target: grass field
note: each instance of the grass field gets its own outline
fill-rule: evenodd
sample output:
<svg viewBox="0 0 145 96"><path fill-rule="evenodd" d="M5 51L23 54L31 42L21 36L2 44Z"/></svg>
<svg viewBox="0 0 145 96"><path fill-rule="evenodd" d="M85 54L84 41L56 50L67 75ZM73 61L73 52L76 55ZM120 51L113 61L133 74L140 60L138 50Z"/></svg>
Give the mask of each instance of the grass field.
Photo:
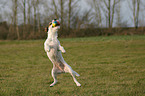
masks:
<svg viewBox="0 0 145 96"><path fill-rule="evenodd" d="M58 80L59 80L58 84L53 87L48 87L53 81L51 74L52 64L47 57L43 47L44 40L15 41L0 41L0 96L141 96L145 95L145 36L111 36L109 37L98 37L78 38L74 38L60 39L61 45L63 45L66 51L66 54L63 54L65 61L77 72L82 76L77 77L78 81L83 85L81 87L77 87L73 81L70 74L62 74L58 76Z"/></svg>

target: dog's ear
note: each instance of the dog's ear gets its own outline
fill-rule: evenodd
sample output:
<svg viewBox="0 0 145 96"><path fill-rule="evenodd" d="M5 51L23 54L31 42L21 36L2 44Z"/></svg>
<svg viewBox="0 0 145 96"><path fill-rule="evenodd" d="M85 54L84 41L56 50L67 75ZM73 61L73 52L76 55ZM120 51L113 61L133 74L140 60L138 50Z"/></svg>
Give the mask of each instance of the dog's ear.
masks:
<svg viewBox="0 0 145 96"><path fill-rule="evenodd" d="M48 32L48 27L45 27L45 32Z"/></svg>
<svg viewBox="0 0 145 96"><path fill-rule="evenodd" d="M52 22L50 22L49 25L49 27L45 27L45 32L48 32L49 28L52 24Z"/></svg>
<svg viewBox="0 0 145 96"><path fill-rule="evenodd" d="M52 24L52 23L51 21L49 24L49 28Z"/></svg>

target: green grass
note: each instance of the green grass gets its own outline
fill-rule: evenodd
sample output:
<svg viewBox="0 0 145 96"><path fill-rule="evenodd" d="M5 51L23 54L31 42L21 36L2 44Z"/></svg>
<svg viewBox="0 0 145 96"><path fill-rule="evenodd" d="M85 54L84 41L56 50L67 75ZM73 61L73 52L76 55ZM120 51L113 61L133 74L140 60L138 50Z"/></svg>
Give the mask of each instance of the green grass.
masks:
<svg viewBox="0 0 145 96"><path fill-rule="evenodd" d="M70 74L62 74L58 76L58 80L59 80L58 84L53 87L48 87L53 81L51 74L52 64L47 57L43 47L44 40L14 41L0 41L0 96L143 96L145 93L145 36L112 36L108 37L99 37L77 38L72 38L60 39L61 44L63 45L66 51L66 54L63 54L65 61L77 72L82 76L77 77L78 81L83 85L80 87L76 87L75 83L74 83Z"/></svg>

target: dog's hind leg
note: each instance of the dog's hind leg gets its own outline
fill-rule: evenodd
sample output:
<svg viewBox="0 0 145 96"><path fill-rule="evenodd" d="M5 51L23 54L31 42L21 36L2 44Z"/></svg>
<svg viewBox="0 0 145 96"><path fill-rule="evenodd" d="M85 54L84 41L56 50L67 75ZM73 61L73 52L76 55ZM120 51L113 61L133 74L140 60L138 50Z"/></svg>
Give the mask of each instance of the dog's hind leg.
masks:
<svg viewBox="0 0 145 96"><path fill-rule="evenodd" d="M75 71L70 73L72 75L73 79L77 86L81 86L81 85L77 80L75 77L76 74ZM79 75L78 73L77 75Z"/></svg>
<svg viewBox="0 0 145 96"><path fill-rule="evenodd" d="M56 74L54 67L51 72L52 78L53 76L54 81L50 86L50 87L54 86L57 82L57 76L56 78L57 74L57 72Z"/></svg>
<svg viewBox="0 0 145 96"><path fill-rule="evenodd" d="M80 76L77 72L73 71L75 75L75 76L79 77Z"/></svg>
<svg viewBox="0 0 145 96"><path fill-rule="evenodd" d="M76 76L80 76L77 72L73 71L74 70L70 67L72 66L69 66L64 60L64 64L65 66L64 71L70 73L72 75L73 79L77 86L81 86L81 85L77 80L75 77Z"/></svg>

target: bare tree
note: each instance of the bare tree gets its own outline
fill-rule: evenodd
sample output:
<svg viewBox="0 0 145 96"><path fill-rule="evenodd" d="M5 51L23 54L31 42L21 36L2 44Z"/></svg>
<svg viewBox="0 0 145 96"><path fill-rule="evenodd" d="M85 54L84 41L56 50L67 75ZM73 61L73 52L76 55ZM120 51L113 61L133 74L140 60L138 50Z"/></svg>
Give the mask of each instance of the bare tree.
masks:
<svg viewBox="0 0 145 96"><path fill-rule="evenodd" d="M139 20L140 6L141 2L140 0L130 0L132 1L129 0L128 3L130 7L130 9L132 10L133 16L134 26L137 30L138 26ZM131 4L131 5L130 6L130 4Z"/></svg>
<svg viewBox="0 0 145 96"><path fill-rule="evenodd" d="M20 0L18 1L19 7L22 11L23 13L23 22L25 26L26 24L26 6L27 0Z"/></svg>
<svg viewBox="0 0 145 96"><path fill-rule="evenodd" d="M121 9L121 5L123 1L124 1L126 0L122 0L122 2L121 0L119 4L118 2L118 5L115 10L116 10L116 26L119 27L128 27L128 20L123 20L124 15L123 17L124 14L122 14Z"/></svg>
<svg viewBox="0 0 145 96"><path fill-rule="evenodd" d="M39 3L40 0L32 0L32 3L31 1L33 8L33 31L35 34L37 23L39 23L39 21L37 21L37 17L39 18L40 16L39 17L38 15L40 14L36 14L38 13L37 12L39 13L39 8L38 9Z"/></svg>
<svg viewBox="0 0 145 96"><path fill-rule="evenodd" d="M55 1L53 0L53 5L55 9L55 15L58 20L58 16L57 7Z"/></svg>
<svg viewBox="0 0 145 96"><path fill-rule="evenodd" d="M36 10L37 4L37 0L32 0L32 3L31 1L33 8L33 13L34 11L33 16L33 31L35 35L36 27Z"/></svg>
<svg viewBox="0 0 145 96"><path fill-rule="evenodd" d="M41 25L41 24L40 15L41 17L40 8L42 7L39 7L45 3L46 2L42 2L45 0L37 0L37 18L38 30L39 34L41 30L40 31L41 27L40 29Z"/></svg>
<svg viewBox="0 0 145 96"><path fill-rule="evenodd" d="M69 5L68 3L69 10L68 14L69 12L68 21L68 29L70 32L70 28L71 16L72 9L71 4L72 6L72 0L69 0Z"/></svg>
<svg viewBox="0 0 145 96"><path fill-rule="evenodd" d="M19 0L18 2L20 11L22 11L23 15L23 28L22 33L23 31L23 37L25 37L26 25L26 8L27 0Z"/></svg>
<svg viewBox="0 0 145 96"><path fill-rule="evenodd" d="M121 21L122 23L121 18L122 20L121 13L121 6L119 2L117 9L116 7L116 11L117 17L116 23L117 27L121 27Z"/></svg>
<svg viewBox="0 0 145 96"><path fill-rule="evenodd" d="M28 7L27 11L28 9L27 13L27 17L28 25L30 25L30 21L31 11L32 5L31 4L31 0L28 0L27 4L28 2Z"/></svg>
<svg viewBox="0 0 145 96"><path fill-rule="evenodd" d="M18 27L18 17L17 16L18 12L17 14L18 10L17 12L18 5L18 1L16 0L12 0L13 6L12 10L13 8L13 14L12 18L15 18L12 20L16 31L18 41L20 39L20 35Z"/></svg>
<svg viewBox="0 0 145 96"><path fill-rule="evenodd" d="M61 11L61 30L63 33L63 24L64 22L63 20L64 16L63 18L64 14L64 0L62 0L60 1Z"/></svg>
<svg viewBox="0 0 145 96"><path fill-rule="evenodd" d="M67 19L68 23L68 29L70 32L70 29L73 23L76 23L74 19L73 18L77 17L78 13L79 15L80 10L79 6L78 3L79 5L79 0L69 0L67 4L68 4L68 8L66 12L67 12L68 20Z"/></svg>
<svg viewBox="0 0 145 96"><path fill-rule="evenodd" d="M23 0L23 5L24 9L23 7L23 13L24 23L24 27L25 29L26 21L26 4L27 0Z"/></svg>
<svg viewBox="0 0 145 96"><path fill-rule="evenodd" d="M101 2L105 3L103 5L105 5L105 8L102 6L102 8L105 13L104 13L107 19L106 18L108 25L109 26L107 27L112 28L114 20L115 9L117 6L117 4L121 1L119 0L104 0Z"/></svg>
<svg viewBox="0 0 145 96"><path fill-rule="evenodd" d="M107 26L111 29L113 25L114 21L115 10L117 6L118 3L120 3L120 0L94 0L90 1L86 0L89 5L90 3L91 7L92 9L93 7L92 16L93 20L96 20L97 21L97 25L98 27L102 27L103 26L102 21L103 23L103 19L106 20L106 26Z"/></svg>
<svg viewBox="0 0 145 96"><path fill-rule="evenodd" d="M3 20L2 15L3 17L2 9L3 11L6 5L6 1L0 1L0 22L4 21Z"/></svg>
<svg viewBox="0 0 145 96"><path fill-rule="evenodd" d="M99 0L94 0L90 1L86 0L89 5L90 3L90 5L93 10L89 10L92 11L91 14L90 18L91 17L90 21L92 19L94 21L96 22L94 22L97 28L98 27L102 27L102 16L101 9L102 5L101 7L101 1Z"/></svg>

